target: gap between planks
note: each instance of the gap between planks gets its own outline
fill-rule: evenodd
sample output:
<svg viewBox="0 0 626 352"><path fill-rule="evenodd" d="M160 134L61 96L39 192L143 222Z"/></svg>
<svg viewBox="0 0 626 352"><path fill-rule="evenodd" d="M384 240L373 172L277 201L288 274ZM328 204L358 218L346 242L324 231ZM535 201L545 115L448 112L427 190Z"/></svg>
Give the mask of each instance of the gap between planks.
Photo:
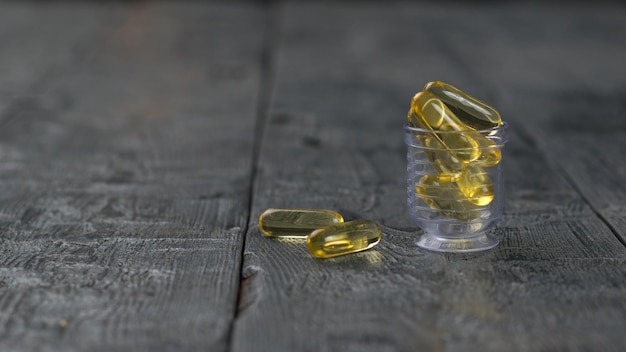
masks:
<svg viewBox="0 0 626 352"><path fill-rule="evenodd" d="M260 158L263 139L268 118L269 110L275 84L276 62L276 53L279 46L281 30L281 13L278 2L271 0L267 0L263 2L264 12L264 32L262 37L261 54L259 58L261 76L259 82L258 94L256 98L256 116L254 129L253 143L248 194L247 202L247 219L241 242L240 260L238 264L239 278L239 284L236 290L237 294L235 305L235 313L228 331L227 338L229 349L232 345L234 326L239 314L242 297L241 284L244 279L243 268L245 244L252 218L252 210L256 186L256 177L258 173L258 163Z"/></svg>

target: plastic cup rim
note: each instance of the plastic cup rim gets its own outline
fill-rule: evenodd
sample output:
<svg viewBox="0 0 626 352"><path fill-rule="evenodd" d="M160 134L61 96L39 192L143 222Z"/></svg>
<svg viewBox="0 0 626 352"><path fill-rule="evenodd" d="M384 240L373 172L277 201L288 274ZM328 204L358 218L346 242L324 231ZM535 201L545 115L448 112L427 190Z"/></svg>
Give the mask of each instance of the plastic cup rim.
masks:
<svg viewBox="0 0 626 352"><path fill-rule="evenodd" d="M509 124L504 120L502 125L496 127L485 129L480 129L476 130L474 129L470 129L458 131L437 131L416 127L410 126L407 121L404 124L404 128L406 132L419 133L441 133L443 134L448 133L471 132L482 134L490 134L496 131L500 132L505 131L509 128Z"/></svg>

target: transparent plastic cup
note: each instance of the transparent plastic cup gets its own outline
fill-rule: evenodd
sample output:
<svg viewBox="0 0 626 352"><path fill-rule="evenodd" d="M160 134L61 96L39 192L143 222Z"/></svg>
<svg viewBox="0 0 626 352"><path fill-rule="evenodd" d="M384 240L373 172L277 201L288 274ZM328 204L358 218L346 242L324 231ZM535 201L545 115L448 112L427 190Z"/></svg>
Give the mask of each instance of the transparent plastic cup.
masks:
<svg viewBox="0 0 626 352"><path fill-rule="evenodd" d="M405 141L407 145L407 200L410 216L425 233L416 242L417 246L427 250L439 252L473 252L491 249L498 245L498 239L488 233L502 217L504 201L504 187L502 175L503 148L508 139L507 130L508 126L505 122L502 126L486 130L450 131L435 131L405 126ZM457 148L461 143L445 143L458 140L460 132L464 141L471 139L475 148Z"/></svg>

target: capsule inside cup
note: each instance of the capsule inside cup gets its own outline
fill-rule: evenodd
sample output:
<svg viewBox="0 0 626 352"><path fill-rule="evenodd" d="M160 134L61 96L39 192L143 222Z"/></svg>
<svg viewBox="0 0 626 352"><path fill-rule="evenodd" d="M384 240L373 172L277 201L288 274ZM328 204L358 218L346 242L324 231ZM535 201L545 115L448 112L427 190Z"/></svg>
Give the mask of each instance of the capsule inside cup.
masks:
<svg viewBox="0 0 626 352"><path fill-rule="evenodd" d="M493 140L476 131L439 99L429 92L419 92L413 97L407 118L411 126L433 131L431 136L421 136L423 146L429 149L428 153L430 159L439 172L454 174L459 172L466 164L475 162L486 167L493 166L499 163L501 156L500 150Z"/></svg>
<svg viewBox="0 0 626 352"><path fill-rule="evenodd" d="M261 232L266 235L272 237L305 237L315 230L328 226L345 222L342 215L334 211L325 209L291 208L269 208L261 214L258 221Z"/></svg>
<svg viewBox="0 0 626 352"><path fill-rule="evenodd" d="M494 187L490 178L486 172L482 167L475 165L468 165L460 175L456 181L459 188L467 200L472 203L481 206L488 205L494 198Z"/></svg>
<svg viewBox="0 0 626 352"><path fill-rule="evenodd" d="M352 221L333 225L320 229L315 230L307 237L306 244L309 251L313 255L320 258L329 258L361 251L371 248L381 241L382 232L378 224L370 220L356 220Z"/></svg>
<svg viewBox="0 0 626 352"><path fill-rule="evenodd" d="M481 135L480 138L476 139L479 144L481 151L480 157L476 160L475 164L484 167L489 167L497 165L500 161L502 157L501 151L497 144L491 139Z"/></svg>
<svg viewBox="0 0 626 352"><path fill-rule="evenodd" d="M424 135L419 137L422 144L426 149L426 154L429 160L437 171L443 174L447 174L452 176L459 177L464 167L464 163L462 162L446 148L440 140L434 136Z"/></svg>
<svg viewBox="0 0 626 352"><path fill-rule="evenodd" d="M426 174L420 178L415 187L416 194L429 206L434 209L438 209L443 215L461 220L471 220L479 218L482 213L482 209L476 204L469 202L457 184L455 178L447 174Z"/></svg>
<svg viewBox="0 0 626 352"><path fill-rule="evenodd" d="M498 111L483 101L449 84L439 81L433 81L426 84L423 91L428 92L437 98L451 110L465 124L477 130L494 128L503 124L502 119Z"/></svg>
<svg viewBox="0 0 626 352"><path fill-rule="evenodd" d="M418 92L413 98L411 104L411 110L408 115L409 123L415 127L421 128L434 131L433 135L452 156L460 161L465 163L473 161L479 158L481 152L479 147L479 143L475 140L474 131L468 131L467 126L460 121L438 98L427 92Z"/></svg>

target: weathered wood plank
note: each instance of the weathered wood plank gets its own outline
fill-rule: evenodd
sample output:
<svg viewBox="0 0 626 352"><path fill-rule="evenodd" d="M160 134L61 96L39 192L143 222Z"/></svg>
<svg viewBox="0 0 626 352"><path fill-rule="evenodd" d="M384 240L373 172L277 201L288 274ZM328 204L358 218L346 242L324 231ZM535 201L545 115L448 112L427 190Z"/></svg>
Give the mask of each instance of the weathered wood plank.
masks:
<svg viewBox="0 0 626 352"><path fill-rule="evenodd" d="M441 255L420 251L413 242L420 233L410 221L405 204L405 151L401 129L410 97L428 80L439 79L458 84L489 100L493 89L517 85L514 74L481 79L485 71L471 68L477 61L451 51L465 39L501 38L489 20L504 28L522 28L518 22L500 20L502 14L513 15L526 8L520 5L485 5L476 10L467 5L390 4L350 6L295 4L284 7L283 41L278 53L276 89L262 146L251 214L256 217L265 207L322 207L338 210L351 218L371 218L383 224L383 242L372 251L326 260L311 258L302 241L269 239L260 235L253 217L246 239L240 306L233 337L234 351L404 351L427 350L470 351L620 350L625 343L626 307L623 293L626 288L626 252L604 222L528 136L524 114L505 114L513 127L511 140L505 151L507 195L506 214L494 233L503 241L497 250L473 256ZM551 11L542 20L563 23L587 12ZM476 46L475 58L491 54ZM516 99L525 101L524 91L515 89ZM505 36L512 51L520 44ZM541 43L541 35L522 38ZM536 64L544 62L539 51ZM590 34L602 42L600 33Z"/></svg>
<svg viewBox="0 0 626 352"><path fill-rule="evenodd" d="M35 62L44 74L34 86L24 82L23 89L4 112L0 132L0 234L0 350L7 351L156 351L226 351L237 299L243 238L247 224L254 128L260 73L260 60L265 10L252 6L230 6L222 4L142 2L116 5L59 3L42 7L25 5L29 12L10 26L15 37L31 35L27 24L53 12L68 14L47 19L56 30L54 36L70 38L55 60ZM3 49L3 55L21 56L31 43L16 43L15 49ZM11 61L1 60L3 70L12 70ZM106 21L94 24L103 9ZM84 37L74 32L96 29ZM80 56L69 53L80 47ZM70 19L81 16L76 25Z"/></svg>
<svg viewBox="0 0 626 352"><path fill-rule="evenodd" d="M31 93L38 83L48 75L56 64L76 60L81 54L80 40L92 36L99 26L112 15L113 6L102 7L100 6L76 4L70 8L43 3L35 3L3 2L0 6L0 46L2 50L0 57L0 111L4 110L13 100L25 94ZM67 23L72 23L72 31L67 28Z"/></svg>

